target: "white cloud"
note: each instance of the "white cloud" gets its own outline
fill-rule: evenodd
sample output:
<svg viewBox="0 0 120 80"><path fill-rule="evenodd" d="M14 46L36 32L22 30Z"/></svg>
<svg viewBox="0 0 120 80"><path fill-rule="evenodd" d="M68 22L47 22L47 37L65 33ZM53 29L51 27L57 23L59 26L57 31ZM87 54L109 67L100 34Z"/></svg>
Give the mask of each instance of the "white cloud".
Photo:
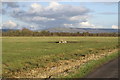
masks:
<svg viewBox="0 0 120 80"><path fill-rule="evenodd" d="M99 25L95 25L87 21L85 22L81 22L73 24L62 24L66 27L70 27L77 28L104 28L104 27Z"/></svg>
<svg viewBox="0 0 120 80"><path fill-rule="evenodd" d="M78 24L82 22L86 22L88 18L89 15L87 14L91 11L88 8L80 6L69 5L61 4L57 2L50 2L48 6L44 6L40 4L36 3L31 4L31 5L24 10L20 8L19 9L17 8L13 10L9 10L11 11L10 14L12 17L17 19L25 23L30 24L28 25L35 24L37 26L39 26L38 29L42 28L40 27L47 28L60 26L59 27L69 26L67 27L71 26L75 26L73 25Z"/></svg>
<svg viewBox="0 0 120 80"><path fill-rule="evenodd" d="M14 18L19 20L20 21L29 25L31 25L33 26L28 26L31 28L42 29L42 27L45 28L56 27L60 26L58 27L69 27L86 28L103 28L105 27L94 24L90 23L88 19L89 19L90 16L89 15L90 9L88 8L76 5L63 4L56 2L52 1L54 2L50 2L48 5L44 6L42 4L36 3L32 3L32 4L28 6L29 5L25 6L28 8L23 9L20 7L22 6L15 3L3 3L8 7L10 7L10 10L9 8L3 9L10 12L5 13L7 14ZM15 28L19 26L14 22L10 20L11 21L8 21L4 23L3 22L3 27L6 28ZM115 25L112 25L113 30L114 29L116 29L119 27ZM107 14L109 14L108 12ZM112 14L114 14L113 12ZM32 25L33 23L34 25Z"/></svg>
<svg viewBox="0 0 120 80"><path fill-rule="evenodd" d="M76 28L74 27L81 28L96 28L96 27L95 25L90 23L86 21L87 22L82 22L74 24L64 24L65 27L73 27ZM99 27L101 26L96 26Z"/></svg>
<svg viewBox="0 0 120 80"><path fill-rule="evenodd" d="M34 4L31 4L31 8L35 8L33 9L37 8L40 8L42 6L36 3L32 3Z"/></svg>
<svg viewBox="0 0 120 80"><path fill-rule="evenodd" d="M72 24L62 24L66 27L74 27L74 25Z"/></svg>
<svg viewBox="0 0 120 80"><path fill-rule="evenodd" d="M49 18L37 16L35 16L35 18L34 16L32 20L35 21L52 21L56 19L52 18Z"/></svg>
<svg viewBox="0 0 120 80"><path fill-rule="evenodd" d="M81 27L86 28L95 28L95 25L88 22L82 22L80 23L79 23Z"/></svg>
<svg viewBox="0 0 120 80"><path fill-rule="evenodd" d="M17 24L14 22L10 20L8 21L4 23L3 22L2 28L6 28L13 29L17 27Z"/></svg>
<svg viewBox="0 0 120 80"><path fill-rule="evenodd" d="M44 9L41 5L37 3L32 3L34 4L31 4L29 12L32 13L38 13L44 10Z"/></svg>
<svg viewBox="0 0 120 80"><path fill-rule="evenodd" d="M49 6L45 8L48 10L51 9L54 11L55 11L60 8L61 5L59 3L55 2L50 2Z"/></svg>
<svg viewBox="0 0 120 80"><path fill-rule="evenodd" d="M83 16L77 15L79 16L73 16L68 19L72 21L77 21L84 20L85 18L85 20L89 17L85 15L84 16L82 15Z"/></svg>
<svg viewBox="0 0 120 80"><path fill-rule="evenodd" d="M113 30L114 29L118 29L118 26L116 25L112 25Z"/></svg>

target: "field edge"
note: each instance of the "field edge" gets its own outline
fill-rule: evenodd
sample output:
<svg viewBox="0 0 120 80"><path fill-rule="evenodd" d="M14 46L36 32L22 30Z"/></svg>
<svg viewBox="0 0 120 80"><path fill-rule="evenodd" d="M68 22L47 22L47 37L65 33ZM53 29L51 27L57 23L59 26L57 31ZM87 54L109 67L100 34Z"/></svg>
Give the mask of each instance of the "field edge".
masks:
<svg viewBox="0 0 120 80"><path fill-rule="evenodd" d="M103 57L95 61L96 60L92 61L88 61L90 62L86 65L88 66L84 65L78 69L79 70L75 73L77 74L71 74L65 77L62 78L86 78L88 74L89 75L92 71L93 72L97 69L105 64L118 58L119 56L120 58L120 53L118 52L115 53L110 55L106 57Z"/></svg>

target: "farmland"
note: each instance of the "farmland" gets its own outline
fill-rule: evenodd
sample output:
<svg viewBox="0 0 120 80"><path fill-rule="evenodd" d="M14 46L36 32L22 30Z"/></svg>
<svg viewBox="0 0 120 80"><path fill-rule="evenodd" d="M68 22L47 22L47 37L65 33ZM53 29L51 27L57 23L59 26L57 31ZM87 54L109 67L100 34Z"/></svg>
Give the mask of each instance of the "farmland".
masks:
<svg viewBox="0 0 120 80"><path fill-rule="evenodd" d="M118 43L118 38L116 37L3 37L2 40L2 57L3 63L2 61L3 69L3 77L29 77L27 78L36 77L45 78L51 76L49 75L53 75L55 77L60 77L64 75L68 76L72 74L70 73L76 73L77 69L81 69L80 68L79 66L84 65L81 63L85 63L83 64L90 62L94 60L98 60L100 58L104 57L104 58L114 53L117 53ZM77 43L54 43L61 40L70 41L73 41ZM70 74L64 73L65 72L69 72ZM55 74L59 74L60 75L55 75ZM45 74L48 73L47 75Z"/></svg>

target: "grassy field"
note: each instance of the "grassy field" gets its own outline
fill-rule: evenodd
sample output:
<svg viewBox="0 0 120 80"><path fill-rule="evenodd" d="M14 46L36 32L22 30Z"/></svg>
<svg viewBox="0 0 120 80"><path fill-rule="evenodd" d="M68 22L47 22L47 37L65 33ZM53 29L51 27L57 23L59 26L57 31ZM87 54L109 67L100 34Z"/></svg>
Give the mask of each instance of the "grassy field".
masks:
<svg viewBox="0 0 120 80"><path fill-rule="evenodd" d="M2 40L2 47L3 69L3 77L11 77L14 75L16 75L15 72L22 72L33 69L38 68L46 68L47 65L51 63L55 63L61 60L61 61L75 59L77 60L80 56L90 54L97 54L97 53L109 50L113 50L117 48L118 44L118 38L116 37L3 37ZM79 43L65 43L67 44L59 43L48 43L51 42L55 42L60 40L62 39L68 41L79 41Z"/></svg>

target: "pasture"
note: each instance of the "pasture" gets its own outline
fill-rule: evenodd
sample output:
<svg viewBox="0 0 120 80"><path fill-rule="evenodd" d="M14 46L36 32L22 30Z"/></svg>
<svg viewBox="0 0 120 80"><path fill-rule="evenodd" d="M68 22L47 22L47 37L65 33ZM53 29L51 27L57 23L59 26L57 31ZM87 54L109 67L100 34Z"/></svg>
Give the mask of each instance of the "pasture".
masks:
<svg viewBox="0 0 120 80"><path fill-rule="evenodd" d="M55 67L52 65L59 66L59 65L55 63L61 61L78 60L79 58L88 54L95 54L95 55L99 54L103 52L108 52L109 50L111 51L117 49L118 43L118 38L116 37L3 37L2 40L2 57L3 73L3 77L11 77L18 76L18 74L22 76L20 77L24 77L22 74L22 72L26 72L31 70L34 69L39 69L39 68L48 70L46 69L49 67ZM63 40L70 41L75 41L79 43L55 43L53 42L60 41L61 39ZM28 77L30 77L29 75ZM66 64L67 66L67 63Z"/></svg>

